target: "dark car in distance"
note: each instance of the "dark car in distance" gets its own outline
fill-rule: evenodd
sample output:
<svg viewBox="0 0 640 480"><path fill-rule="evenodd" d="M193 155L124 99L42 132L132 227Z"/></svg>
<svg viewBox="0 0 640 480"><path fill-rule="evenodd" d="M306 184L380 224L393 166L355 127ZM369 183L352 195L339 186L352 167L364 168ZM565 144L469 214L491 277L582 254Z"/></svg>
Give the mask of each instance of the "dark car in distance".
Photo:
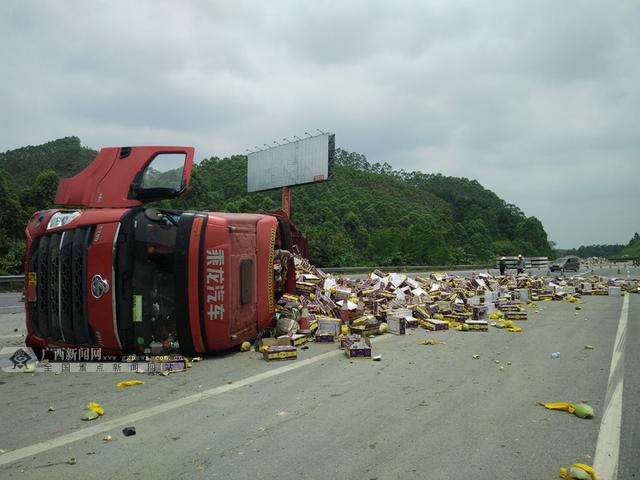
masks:
<svg viewBox="0 0 640 480"><path fill-rule="evenodd" d="M551 271L558 271L562 272L570 270L577 272L580 267L580 258L573 256L568 256L559 258L552 263L549 267Z"/></svg>

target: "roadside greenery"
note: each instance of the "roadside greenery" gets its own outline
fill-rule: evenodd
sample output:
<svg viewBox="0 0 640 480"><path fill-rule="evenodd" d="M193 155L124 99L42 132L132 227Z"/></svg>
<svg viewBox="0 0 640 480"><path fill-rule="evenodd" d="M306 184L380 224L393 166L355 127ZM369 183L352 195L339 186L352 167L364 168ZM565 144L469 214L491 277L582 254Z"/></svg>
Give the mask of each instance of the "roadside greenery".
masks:
<svg viewBox="0 0 640 480"><path fill-rule="evenodd" d="M640 234L636 232L634 236L629 243L623 250L619 252L618 256L622 257L626 255L627 256L635 258L640 258Z"/></svg>
<svg viewBox="0 0 640 480"><path fill-rule="evenodd" d="M389 164L370 163L363 155L338 149L334 178L330 181L291 188L292 221L309 239L312 261L320 266L409 265L437 265L493 262L497 255L551 256L552 252L543 226L537 218L527 216L517 207L506 202L474 180L417 172L394 171ZM24 227L33 211L51 207L59 179L77 173L93 159L97 152L81 146L78 137L68 137L41 145L0 153L0 275L21 273ZM214 157L203 160L193 168L190 191L185 197L161 204L172 208L232 212L266 212L280 208L280 191L247 194L246 189L247 160L244 155L221 159Z"/></svg>
<svg viewBox="0 0 640 480"><path fill-rule="evenodd" d="M574 255L583 258L595 257L610 258L621 257L626 255L632 257L640 257L640 235L637 231L626 245L621 244L580 246L579 248L567 250L563 252L563 255Z"/></svg>
<svg viewBox="0 0 640 480"><path fill-rule="evenodd" d="M437 265L493 262L496 255L513 255L544 256L552 253L541 221L534 217L528 217L515 206L508 204L474 180L417 172L394 171L388 164L371 164L360 154L337 150L335 176L332 181L295 187L291 191L292 220L309 239L312 261L321 266L404 265ZM246 156L234 156L230 158L209 158L194 167L190 195L171 203L176 208L234 212L250 212L274 210L280 207L279 191L246 194Z"/></svg>

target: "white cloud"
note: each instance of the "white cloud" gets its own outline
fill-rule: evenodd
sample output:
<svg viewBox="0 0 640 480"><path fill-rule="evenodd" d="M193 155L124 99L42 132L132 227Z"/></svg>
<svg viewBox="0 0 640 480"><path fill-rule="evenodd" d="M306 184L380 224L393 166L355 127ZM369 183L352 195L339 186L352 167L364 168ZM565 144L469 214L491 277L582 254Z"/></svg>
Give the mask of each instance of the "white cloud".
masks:
<svg viewBox="0 0 640 480"><path fill-rule="evenodd" d="M626 242L638 228L635 210L640 203L638 153L640 145L640 32L637 28L640 10L635 2L566 1L492 2L353 1L349 2L285 1L273 2L145 1L5 1L0 4L0 38L2 51L0 151L76 134L89 146L132 144L195 144L198 158L235 154L257 145L319 128L336 132L340 147L366 154L372 162L387 162L395 167L475 178L526 213L540 218L552 239L567 247L581 244Z"/></svg>

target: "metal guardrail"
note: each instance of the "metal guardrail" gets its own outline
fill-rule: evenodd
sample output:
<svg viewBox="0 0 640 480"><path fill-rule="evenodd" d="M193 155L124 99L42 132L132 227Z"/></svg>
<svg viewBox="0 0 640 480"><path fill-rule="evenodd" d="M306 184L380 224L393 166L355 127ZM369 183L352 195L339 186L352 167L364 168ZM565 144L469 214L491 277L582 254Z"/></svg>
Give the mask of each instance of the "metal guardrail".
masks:
<svg viewBox="0 0 640 480"><path fill-rule="evenodd" d="M339 267L331 267L325 268L319 267L320 270L329 273L352 272L371 272L377 269L384 272L391 272L422 271L426 272L443 271L473 270L484 269L497 269L497 265L493 264L474 264L470 265L428 265L389 266ZM547 257L538 257L541 261L537 262L533 259L525 258L526 262L526 268L546 268L548 263ZM0 276L0 284L5 283L15 283L24 281L24 275L14 275L12 276Z"/></svg>
<svg viewBox="0 0 640 480"><path fill-rule="evenodd" d="M384 272L391 272L422 271L426 272L443 271L475 270L482 269L497 269L497 265L493 264L474 264L470 265L427 265L390 266L338 267L331 267L325 268L319 267L320 270L329 273L352 272L371 272L377 269ZM5 283L15 283L24 281L24 275L15 275L13 276L0 276L0 284ZM545 260L537 265L533 262L528 261L525 268L546 268L548 261L545 257Z"/></svg>
<svg viewBox="0 0 640 480"><path fill-rule="evenodd" d="M613 257L606 259L611 263L615 263L613 264L630 262L634 266L640 265L640 256L634 257L629 256L626 256L622 257Z"/></svg>
<svg viewBox="0 0 640 480"><path fill-rule="evenodd" d="M376 266L354 267L331 267L327 268L317 267L324 272L331 273L358 272L371 272L377 269L383 272L391 272L422 271L426 272L443 271L470 270L496 268L490 264L482 264L480 265L451 265L429 266L417 266L413 265L407 266L394 266L386 267Z"/></svg>
<svg viewBox="0 0 640 480"><path fill-rule="evenodd" d="M0 284L9 283L14 283L23 282L24 280L24 275L15 275L11 276L0 276Z"/></svg>
<svg viewBox="0 0 640 480"><path fill-rule="evenodd" d="M525 269L544 269L548 268L549 262L548 257L523 257L525 262ZM512 269L517 267L518 257L514 256L510 256L508 257L504 257L507 268ZM497 257L496 260L495 268L499 268L500 257Z"/></svg>

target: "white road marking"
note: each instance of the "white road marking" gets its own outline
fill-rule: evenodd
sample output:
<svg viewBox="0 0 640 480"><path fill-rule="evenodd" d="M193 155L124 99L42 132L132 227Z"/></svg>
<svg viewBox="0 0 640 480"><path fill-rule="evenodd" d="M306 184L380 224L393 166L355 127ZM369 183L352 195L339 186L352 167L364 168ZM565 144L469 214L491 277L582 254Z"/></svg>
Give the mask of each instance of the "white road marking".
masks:
<svg viewBox="0 0 640 480"><path fill-rule="evenodd" d="M56 448L122 427L173 410L232 391L245 386L301 368L344 353L342 349L336 349L313 357L242 379L231 384L226 384L195 394L179 399L154 406L120 418L102 422L75 432L5 453L0 456L0 466L6 465L28 457L36 456L52 449ZM393 337L393 335L385 335L372 340L377 341Z"/></svg>
<svg viewBox="0 0 640 480"><path fill-rule="evenodd" d="M24 335L20 334L16 334L12 335L0 335L0 340L7 339L20 338L24 338Z"/></svg>
<svg viewBox="0 0 640 480"><path fill-rule="evenodd" d="M594 469L601 480L615 480L617 475L621 429L624 369L624 350L629 309L629 295L627 294L624 299L615 340L605 401L594 458Z"/></svg>
<svg viewBox="0 0 640 480"><path fill-rule="evenodd" d="M0 306L0 309L11 309L20 308L24 308L24 306L22 305L17 305L13 306Z"/></svg>

